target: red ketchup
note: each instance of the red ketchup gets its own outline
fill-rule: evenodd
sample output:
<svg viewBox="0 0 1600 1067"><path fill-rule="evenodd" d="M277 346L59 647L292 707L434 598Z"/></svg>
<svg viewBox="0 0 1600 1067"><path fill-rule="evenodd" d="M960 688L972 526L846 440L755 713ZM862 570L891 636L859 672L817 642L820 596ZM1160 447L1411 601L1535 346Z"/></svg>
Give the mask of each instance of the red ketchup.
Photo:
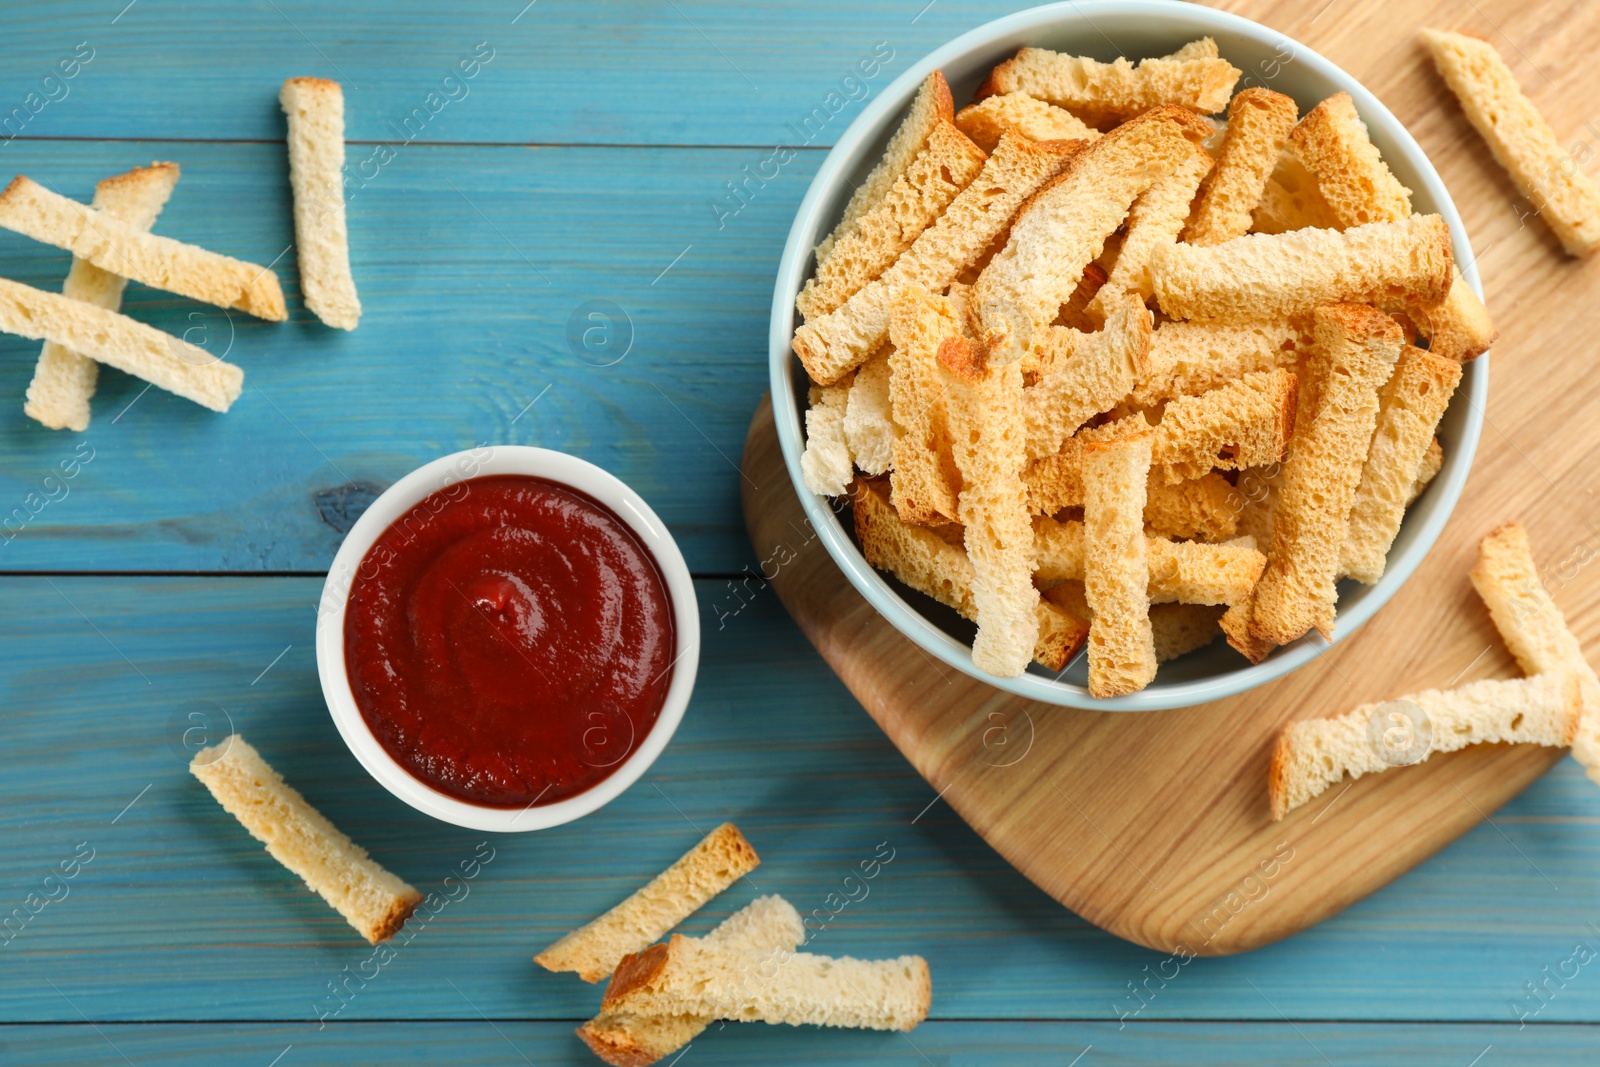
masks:
<svg viewBox="0 0 1600 1067"><path fill-rule="evenodd" d="M387 752L417 778L449 796L480 805L509 808L552 803L582 792L612 774L655 724L670 684L676 645L671 604L657 562L627 524L597 500L564 485L527 476L493 476L463 481L431 495L390 526L368 551L351 586L345 620L345 656L352 692L365 720Z"/></svg>

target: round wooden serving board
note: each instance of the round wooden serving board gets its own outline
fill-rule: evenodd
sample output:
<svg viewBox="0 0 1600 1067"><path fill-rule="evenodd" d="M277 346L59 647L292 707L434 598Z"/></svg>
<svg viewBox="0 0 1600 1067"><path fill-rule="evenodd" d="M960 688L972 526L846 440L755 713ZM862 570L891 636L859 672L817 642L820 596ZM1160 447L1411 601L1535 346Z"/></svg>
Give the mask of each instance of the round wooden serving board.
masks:
<svg viewBox="0 0 1600 1067"><path fill-rule="evenodd" d="M1339 785L1277 824L1269 820L1265 781L1271 747L1283 724L1422 689L1517 673L1466 578L1480 537L1502 522L1519 517L1528 528L1547 583L1587 649L1600 633L1600 525L1596 525L1596 471L1600 469L1600 389L1593 310L1600 305L1600 262L1567 258L1468 126L1413 38L1423 24L1477 34L1494 41L1555 128L1582 159L1600 158L1600 123L1586 128L1585 102L1600 97L1600 72L1586 59L1600 43L1600 5L1487 3L1462 7L1403 1L1338 5L1324 18L1318 4L1238 3L1224 5L1306 42L1366 83L1412 131L1444 177L1475 241L1490 310L1500 331L1482 443L1463 498L1428 559L1374 620L1292 675L1234 699L1163 713L1108 713L1057 708L1011 697L932 660L873 611L810 534L779 450L769 402L764 401L750 427L743 462L744 516L759 560L786 560L770 581L804 632L889 737L947 802L1015 867L1068 908L1120 937L1163 951L1215 955L1251 950L1309 927L1380 888L1476 825L1562 757L1563 752L1531 746L1481 746Z"/></svg>

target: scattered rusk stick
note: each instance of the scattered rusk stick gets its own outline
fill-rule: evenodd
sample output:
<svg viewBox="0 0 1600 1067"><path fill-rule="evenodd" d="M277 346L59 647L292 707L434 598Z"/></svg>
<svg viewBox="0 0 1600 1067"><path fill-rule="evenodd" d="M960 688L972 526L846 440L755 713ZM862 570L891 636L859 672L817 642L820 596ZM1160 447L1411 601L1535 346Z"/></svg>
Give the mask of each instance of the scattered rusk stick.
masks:
<svg viewBox="0 0 1600 1067"><path fill-rule="evenodd" d="M44 343L24 403L24 413L50 429L86 430L90 420L90 400L96 388L99 364L94 359L49 340ZM159 162L104 179L97 184L92 206L137 229L150 230L180 177L177 163ZM119 310L126 280L74 256L61 295L115 312Z"/></svg>
<svg viewBox="0 0 1600 1067"><path fill-rule="evenodd" d="M1213 172L1203 182L1182 239L1193 244L1214 245L1244 235L1251 227L1254 212L1299 114L1294 99L1260 86L1240 90L1228 107L1228 124Z"/></svg>
<svg viewBox="0 0 1600 1067"><path fill-rule="evenodd" d="M1087 601L1093 613L1088 641L1090 693L1096 697L1120 696L1143 689L1154 678L1157 666L1149 613L1147 545L1142 520L1151 461L1153 435L1145 432L1107 442L1093 442L1086 447L1083 471L1085 544L1084 581Z"/></svg>
<svg viewBox="0 0 1600 1067"><path fill-rule="evenodd" d="M191 773L204 784L220 805L266 848L271 857L297 875L373 945L393 937L422 900L422 894L369 858L366 852L321 815L238 735L231 735L219 744L198 752L190 764Z"/></svg>
<svg viewBox="0 0 1600 1067"><path fill-rule="evenodd" d="M658 1015L603 1011L577 1029L576 1033L601 1060L616 1067L645 1067L673 1054L699 1036L715 1019L709 1016L686 1014ZM722 922L700 940L707 946L742 952L760 953L775 963L784 955L795 951L805 942L807 933L796 909L779 895L760 896Z"/></svg>
<svg viewBox="0 0 1600 1067"><path fill-rule="evenodd" d="M623 958L649 946L760 863L756 852L732 823L723 823L655 878L603 915L563 936L535 957L534 961L552 972L574 972L585 981L595 983L609 976Z"/></svg>
<svg viewBox="0 0 1600 1067"><path fill-rule="evenodd" d="M1463 112L1487 143L1495 157L1515 181L1570 254L1585 257L1600 249L1600 187L1573 160L1534 103L1525 95L1508 66L1488 41L1455 33L1424 28L1419 35L1430 50L1437 69L1462 106Z"/></svg>
<svg viewBox="0 0 1600 1067"><path fill-rule="evenodd" d="M266 320L283 321L287 316L279 281L271 270L165 237L154 235L49 190L20 175L0 195L0 226L63 249L111 273L225 308L236 308Z"/></svg>
<svg viewBox="0 0 1600 1067"><path fill-rule="evenodd" d="M293 77L285 80L280 91L280 104L287 117L287 140L301 286L306 304L327 326L353 331L359 322L361 308L350 266L343 175L345 156L343 93L339 83L319 78Z"/></svg>
<svg viewBox="0 0 1600 1067"><path fill-rule="evenodd" d="M120 314L67 296L46 292L6 279L0 279L0 330L37 340L49 340L218 412L226 412L242 390L243 371L199 347Z"/></svg>

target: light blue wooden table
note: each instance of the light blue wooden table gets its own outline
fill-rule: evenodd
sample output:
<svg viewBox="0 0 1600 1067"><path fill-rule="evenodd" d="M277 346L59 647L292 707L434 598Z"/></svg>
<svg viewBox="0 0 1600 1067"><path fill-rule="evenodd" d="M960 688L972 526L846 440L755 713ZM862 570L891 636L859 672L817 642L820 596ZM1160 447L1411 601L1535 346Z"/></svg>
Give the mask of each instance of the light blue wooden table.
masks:
<svg viewBox="0 0 1600 1067"><path fill-rule="evenodd" d="M722 819L736 820L766 859L758 871L688 924L700 931L759 892L780 892L808 912L883 841L895 854L868 897L835 917L814 944L832 955L925 954L935 975L933 1018L910 1035L726 1026L694 1042L684 1064L1474 1064L1592 1062L1600 1045L1600 963L1569 964L1578 942L1600 947L1600 796L1569 762L1415 873L1315 930L1243 958L1196 961L1142 999L1130 991L1161 958L1084 924L1016 875L912 773L767 593L705 638L700 683L684 727L652 772L619 801L576 826L492 840L493 862L379 970L343 922L271 861L186 773L185 728L238 729L357 840L426 893L485 838L424 819L369 781L338 739L321 701L312 651L314 601L339 538L373 494L426 459L483 442L537 444L582 454L631 482L669 522L698 578L704 618L751 555L738 517L736 457L763 384L771 277L789 221L828 144L891 77L934 46L1018 4L952 0L863 3L322 2L267 0L201 6L166 0L8 4L0 47L0 165L87 200L96 179L157 158L180 161L184 174L158 231L259 263L274 262L290 296L291 323L272 326L131 285L128 312L228 355L248 372L243 398L220 417L108 371L86 434L44 432L19 411L38 345L0 336L0 513L50 496L0 548L0 914L16 916L0 944L0 1063L19 1064L594 1063L570 1031L597 1007L597 989L535 968L531 953L624 895ZM353 260L366 314L354 335L322 329L299 303L277 86L300 73L342 80L347 94ZM739 202L727 190L833 90L856 98L776 177ZM67 255L0 231L0 275L58 289ZM611 349L567 340L593 301L614 310ZM92 856L62 893L43 878L72 856ZM93 456L62 490L44 478L73 454ZM891 56L874 79L843 80L873 50ZM73 53L93 55L69 81L44 79ZM365 976L342 1006L328 992L348 971Z"/></svg>

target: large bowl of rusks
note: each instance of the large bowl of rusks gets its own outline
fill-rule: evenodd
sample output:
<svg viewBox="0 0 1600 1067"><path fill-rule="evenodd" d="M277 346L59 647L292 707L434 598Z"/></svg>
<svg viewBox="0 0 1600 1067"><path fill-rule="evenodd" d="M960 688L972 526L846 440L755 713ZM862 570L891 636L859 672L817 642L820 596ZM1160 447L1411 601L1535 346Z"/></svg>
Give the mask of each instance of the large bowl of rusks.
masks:
<svg viewBox="0 0 1600 1067"><path fill-rule="evenodd" d="M797 215L778 273L770 342L774 409L784 457L812 525L849 580L889 622L933 657L1006 691L1050 703L1121 711L1180 707L1237 694L1292 671L1362 624L1411 575L1440 532L1462 489L1481 428L1491 328L1462 224L1436 171L1400 123L1358 81L1299 43L1243 18L1179 2L1052 4L993 22L939 49L902 75L849 127L820 169Z"/></svg>

